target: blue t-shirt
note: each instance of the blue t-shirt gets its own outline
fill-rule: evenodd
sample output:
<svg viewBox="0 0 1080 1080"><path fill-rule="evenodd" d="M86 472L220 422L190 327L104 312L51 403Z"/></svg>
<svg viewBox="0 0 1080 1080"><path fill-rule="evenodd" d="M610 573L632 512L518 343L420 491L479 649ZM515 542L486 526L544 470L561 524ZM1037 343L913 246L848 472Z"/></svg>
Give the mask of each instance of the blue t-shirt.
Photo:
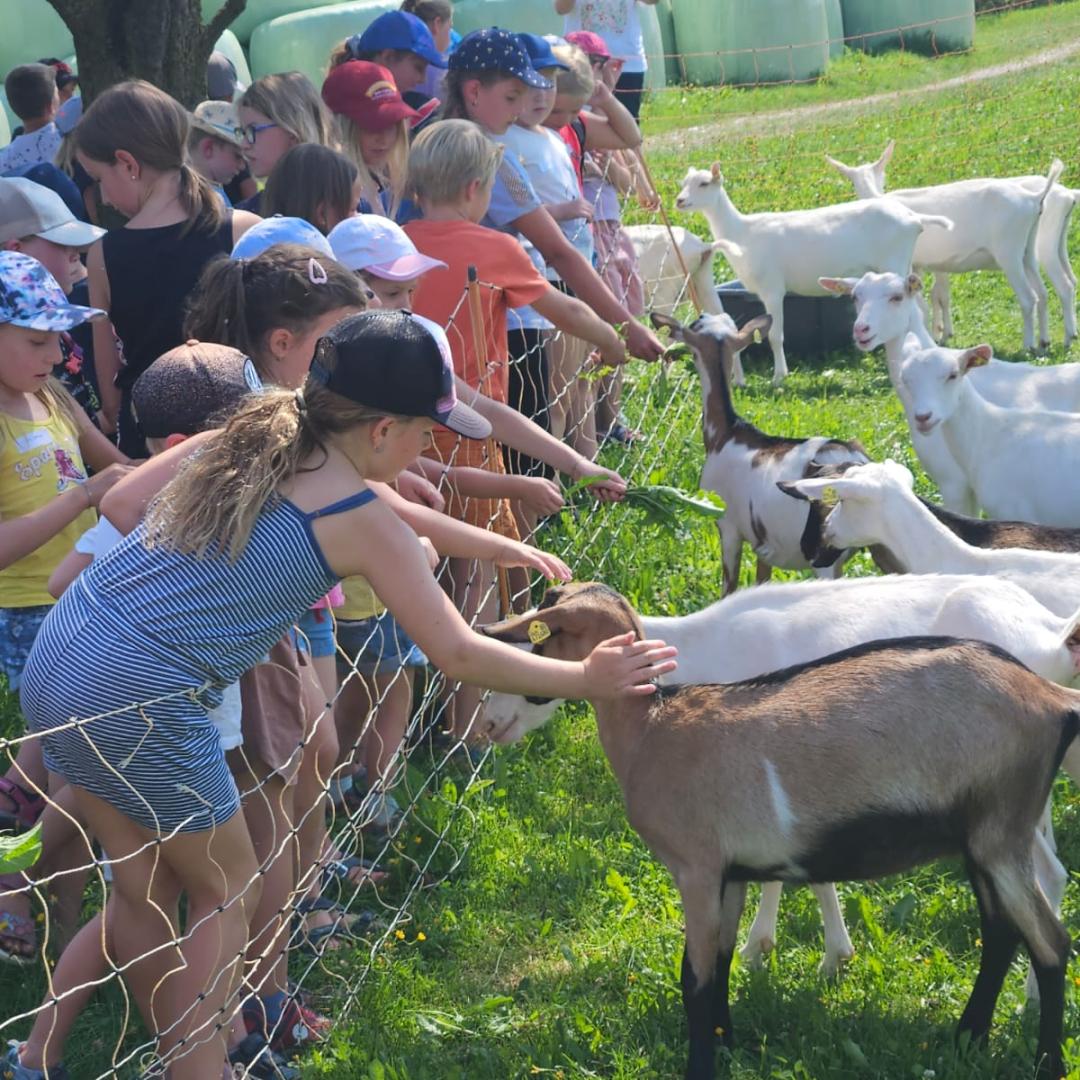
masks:
<svg viewBox="0 0 1080 1080"><path fill-rule="evenodd" d="M523 216L539 208L542 204L524 167L512 156L504 155L495 176L489 209L481 224L505 232L514 232L513 223Z"/></svg>

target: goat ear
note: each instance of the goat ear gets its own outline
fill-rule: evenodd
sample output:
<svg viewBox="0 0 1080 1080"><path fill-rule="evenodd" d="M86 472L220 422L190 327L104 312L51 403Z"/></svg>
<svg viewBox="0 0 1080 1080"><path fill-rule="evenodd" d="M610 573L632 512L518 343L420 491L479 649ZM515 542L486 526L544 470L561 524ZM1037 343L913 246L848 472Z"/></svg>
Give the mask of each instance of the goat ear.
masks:
<svg viewBox="0 0 1080 1080"><path fill-rule="evenodd" d="M713 180L718 182L723 183L723 177L720 165L719 163L714 161L711 165L710 168L711 175Z"/></svg>
<svg viewBox="0 0 1080 1080"><path fill-rule="evenodd" d="M959 358L962 370L966 373L974 368L984 366L992 359L993 353L992 347L987 344L981 344L963 352Z"/></svg>
<svg viewBox="0 0 1080 1080"><path fill-rule="evenodd" d="M891 160L895 149L895 139L891 139L884 149L881 155L875 164L879 168L883 170Z"/></svg>
<svg viewBox="0 0 1080 1080"><path fill-rule="evenodd" d="M918 274L912 272L907 276L905 284L908 295L913 295L922 292L923 288L923 283Z"/></svg>
<svg viewBox="0 0 1080 1080"><path fill-rule="evenodd" d="M736 353L753 344L755 332L760 332L763 337L767 335L773 323L771 315L766 314L757 317L746 323L730 341L731 347Z"/></svg>
<svg viewBox="0 0 1080 1080"><path fill-rule="evenodd" d="M533 612L511 617L501 621L478 626L477 630L483 635L505 643L516 644L522 644L530 642L529 631L530 623L537 620L537 612Z"/></svg>
<svg viewBox="0 0 1080 1080"><path fill-rule="evenodd" d="M843 278L819 277L818 281L819 285L827 291L839 295L851 295L857 282L856 278Z"/></svg>
<svg viewBox="0 0 1080 1080"><path fill-rule="evenodd" d="M677 333L683 331L683 326L678 320L671 316L659 313L654 311L650 311L649 316L654 328L658 330L665 328L669 330L673 336Z"/></svg>
<svg viewBox="0 0 1080 1080"><path fill-rule="evenodd" d="M777 486L782 492L796 499L804 501L810 501L809 496L800 489L798 481L778 481Z"/></svg>
<svg viewBox="0 0 1080 1080"><path fill-rule="evenodd" d="M827 154L823 155L827 163L836 170L846 177L850 178L852 174L852 168Z"/></svg>

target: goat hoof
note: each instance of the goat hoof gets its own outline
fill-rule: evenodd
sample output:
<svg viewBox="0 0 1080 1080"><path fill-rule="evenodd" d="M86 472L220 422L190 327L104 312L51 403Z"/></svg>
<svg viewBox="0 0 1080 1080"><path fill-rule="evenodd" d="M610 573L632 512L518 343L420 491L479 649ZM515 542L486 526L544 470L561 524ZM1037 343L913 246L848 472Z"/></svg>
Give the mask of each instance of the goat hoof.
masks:
<svg viewBox="0 0 1080 1080"><path fill-rule="evenodd" d="M764 965L766 956L775 949L775 941L770 937L765 936L760 938L748 940L740 952L740 958L745 965L752 969L761 969Z"/></svg>
<svg viewBox="0 0 1080 1080"><path fill-rule="evenodd" d="M854 955L854 949L847 949L839 952L824 954L819 969L820 974L826 978L833 979L841 976Z"/></svg>

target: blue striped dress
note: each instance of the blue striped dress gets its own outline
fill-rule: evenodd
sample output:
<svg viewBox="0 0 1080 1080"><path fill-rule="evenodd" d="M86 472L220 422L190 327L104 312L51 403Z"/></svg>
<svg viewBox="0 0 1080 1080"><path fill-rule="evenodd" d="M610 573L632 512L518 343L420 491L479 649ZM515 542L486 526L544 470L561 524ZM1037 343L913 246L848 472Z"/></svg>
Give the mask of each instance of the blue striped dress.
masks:
<svg viewBox="0 0 1080 1080"><path fill-rule="evenodd" d="M200 558L159 546L147 549L142 526L78 577L46 618L33 647L23 677L21 701L32 732L41 732L46 765L148 829L164 834L205 830L225 822L239 809L238 793L206 709L220 704L222 691L258 662L293 623L337 582L311 529L314 519L360 507L375 497L368 490L309 514L281 498L261 512L242 555L235 563L219 553Z"/></svg>

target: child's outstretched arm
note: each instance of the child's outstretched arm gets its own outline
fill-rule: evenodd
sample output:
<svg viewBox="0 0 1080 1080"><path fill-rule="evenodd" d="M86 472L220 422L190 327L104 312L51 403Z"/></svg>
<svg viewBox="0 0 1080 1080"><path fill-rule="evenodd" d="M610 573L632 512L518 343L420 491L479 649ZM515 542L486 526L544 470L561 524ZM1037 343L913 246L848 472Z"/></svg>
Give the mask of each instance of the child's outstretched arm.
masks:
<svg viewBox="0 0 1080 1080"><path fill-rule="evenodd" d="M543 477L490 472L480 468L453 466L445 471L446 480L458 494L467 497L490 499L510 499L521 502L541 516L557 513L564 507L564 500L558 484Z"/></svg>
<svg viewBox="0 0 1080 1080"><path fill-rule="evenodd" d="M622 342L615 330L596 315L592 310L579 300L568 296L549 286L544 295L533 303L533 307L540 315L549 320L559 329L573 336L589 342L598 347L602 357L607 364L617 365L625 361L625 354Z"/></svg>
<svg viewBox="0 0 1080 1080"><path fill-rule="evenodd" d="M583 662L556 661L486 638L470 629L433 577L417 539L387 507L375 502L335 518L323 518L315 526L323 551L335 573L345 576L362 574L412 638L447 677L502 691L571 698L649 694L656 691L650 681L673 669L675 650L658 641L631 642L629 634L600 644Z"/></svg>
<svg viewBox="0 0 1080 1080"><path fill-rule="evenodd" d="M597 483L590 486L590 490L602 501L618 501L626 492L626 483L618 473L596 464L553 436L523 414L512 408L480 393L459 378L455 378L457 394L491 423L493 436L500 444L542 461L574 481L597 477Z"/></svg>

